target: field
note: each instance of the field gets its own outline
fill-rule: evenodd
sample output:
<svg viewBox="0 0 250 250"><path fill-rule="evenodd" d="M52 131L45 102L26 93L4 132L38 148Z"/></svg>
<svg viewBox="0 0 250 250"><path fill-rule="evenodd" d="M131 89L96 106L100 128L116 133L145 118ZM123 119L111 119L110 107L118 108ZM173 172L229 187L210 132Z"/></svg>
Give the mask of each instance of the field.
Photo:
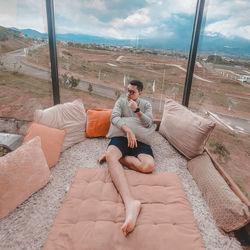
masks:
<svg viewBox="0 0 250 250"><path fill-rule="evenodd" d="M187 60L181 60L177 57L156 56L148 53L141 53L130 50L124 50L84 48L73 48L60 45L58 49L59 74L67 73L79 79L120 89L124 89L124 80L126 85L130 79L141 79L144 83L144 95L151 97L160 98L164 101L165 95L181 102L183 93L187 63ZM203 113L207 111L218 112L250 120L250 89L242 85L231 75L223 75L210 64L202 63L202 67L195 65L195 74L201 78L193 78L193 85L190 100L190 106ZM2 68L0 72L0 116L7 116L22 119L32 120L34 110L48 107L53 105L53 96L50 82L18 73L10 72ZM250 193L250 174L249 167L250 145L250 135L233 133L224 128L217 125L210 138L207 145L210 150L215 150L216 145L223 150L213 154L249 199ZM75 89L60 88L61 102L71 101L77 98L81 98L86 108L113 108L114 100L92 94ZM49 70L49 51L47 45L37 49L29 50L28 55L23 59L27 63L40 68ZM161 118L162 114L159 110L154 110L154 118ZM239 68L236 73L244 73ZM155 92L153 92L153 84L155 80ZM230 154L222 154L228 150ZM230 99L232 105L229 107Z"/></svg>
<svg viewBox="0 0 250 250"><path fill-rule="evenodd" d="M58 46L58 57L59 73L68 73L80 79L104 85L112 86L115 88L124 88L124 76L126 79L126 83L131 79L141 79L144 83L144 95L160 98L165 95L176 99L181 102L183 93L187 64L187 60L180 60L173 56L172 58L161 56L156 56L145 53L136 53L124 50L120 51L93 49L71 48ZM204 80L201 80L194 77L190 101L192 105L199 108L201 106L209 108L210 111L219 111L225 114L233 115L236 113L238 117L246 118L250 119L250 88L241 85L239 81L235 80L231 75L227 76L223 76L218 72L209 64L204 64L203 67L196 66L194 73ZM49 70L49 51L47 46L42 48L30 51L25 59L28 62ZM230 98L232 100L233 106L229 112L228 108ZM152 87L155 80L155 91L153 94ZM239 68L235 70L239 73ZM243 70L241 74L245 74Z"/></svg>
<svg viewBox="0 0 250 250"><path fill-rule="evenodd" d="M18 73L14 74L8 71L0 71L0 86L1 90L0 95L0 117L12 117L23 120L33 120L33 114L36 109L42 109L47 108L53 105L53 100L52 87L50 82L29 76ZM106 108L112 108L114 101L104 97L97 96L93 94L86 93L82 91L75 89L71 90L62 88L60 91L60 98L61 103L72 101L78 98L82 99L84 103L85 108L88 109L96 107L96 106Z"/></svg>

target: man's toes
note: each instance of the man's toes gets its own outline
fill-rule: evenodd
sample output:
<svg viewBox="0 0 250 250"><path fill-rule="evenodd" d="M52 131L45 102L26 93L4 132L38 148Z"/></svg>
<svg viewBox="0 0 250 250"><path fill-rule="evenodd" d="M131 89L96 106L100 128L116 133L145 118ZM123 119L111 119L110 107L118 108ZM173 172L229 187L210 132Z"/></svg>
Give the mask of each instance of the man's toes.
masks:
<svg viewBox="0 0 250 250"><path fill-rule="evenodd" d="M121 229L124 236L127 236L128 232L127 231L127 226L129 226L125 223L124 223Z"/></svg>
<svg viewBox="0 0 250 250"><path fill-rule="evenodd" d="M106 155L102 155L98 160L98 161L100 164L106 160Z"/></svg>

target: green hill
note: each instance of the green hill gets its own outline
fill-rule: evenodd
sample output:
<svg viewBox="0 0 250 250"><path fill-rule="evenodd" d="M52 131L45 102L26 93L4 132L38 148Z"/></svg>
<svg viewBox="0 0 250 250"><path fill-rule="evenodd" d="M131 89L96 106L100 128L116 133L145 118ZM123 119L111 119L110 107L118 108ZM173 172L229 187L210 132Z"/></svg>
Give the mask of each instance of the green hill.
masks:
<svg viewBox="0 0 250 250"><path fill-rule="evenodd" d="M4 53L16 50L22 48L30 46L31 44L27 38L24 38L21 32L13 30L0 26L0 55Z"/></svg>

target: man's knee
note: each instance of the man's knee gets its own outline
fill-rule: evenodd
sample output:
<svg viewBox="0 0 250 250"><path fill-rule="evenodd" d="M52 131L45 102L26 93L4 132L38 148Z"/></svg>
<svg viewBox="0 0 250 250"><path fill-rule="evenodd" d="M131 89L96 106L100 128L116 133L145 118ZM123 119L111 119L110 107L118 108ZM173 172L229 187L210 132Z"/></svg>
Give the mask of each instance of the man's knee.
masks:
<svg viewBox="0 0 250 250"><path fill-rule="evenodd" d="M153 172L154 166L154 162L147 162L143 164L141 169L143 173L149 173Z"/></svg>
<svg viewBox="0 0 250 250"><path fill-rule="evenodd" d="M121 154L119 150L120 149L115 148L117 147L111 146L109 147L108 148L108 149L106 153L106 158L107 164L114 162L119 161L120 157L121 159Z"/></svg>

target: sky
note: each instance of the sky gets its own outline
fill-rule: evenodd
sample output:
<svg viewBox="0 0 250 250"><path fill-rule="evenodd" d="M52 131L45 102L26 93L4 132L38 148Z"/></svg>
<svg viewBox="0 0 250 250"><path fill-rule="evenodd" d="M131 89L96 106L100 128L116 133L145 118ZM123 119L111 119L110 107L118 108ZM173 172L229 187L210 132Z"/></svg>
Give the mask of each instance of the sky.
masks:
<svg viewBox="0 0 250 250"><path fill-rule="evenodd" d="M132 0L134 1L120 0L54 0L55 20L57 33L70 33L85 34L123 39L135 39L149 37L159 37L170 38L176 36L177 33L182 35L191 34L193 24L197 0ZM250 0L206 0L204 14L202 34L209 36L214 36L221 35L229 39L237 37L250 40ZM47 24L45 0L0 0L0 25L6 27L14 27L22 29L31 28L43 33L47 33Z"/></svg>

